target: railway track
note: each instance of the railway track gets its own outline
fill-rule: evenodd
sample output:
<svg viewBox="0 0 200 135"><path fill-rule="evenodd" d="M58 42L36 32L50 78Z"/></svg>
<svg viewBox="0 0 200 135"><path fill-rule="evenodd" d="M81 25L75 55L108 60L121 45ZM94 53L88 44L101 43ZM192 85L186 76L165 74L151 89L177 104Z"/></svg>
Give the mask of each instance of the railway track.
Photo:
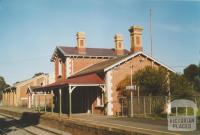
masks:
<svg viewBox="0 0 200 135"><path fill-rule="evenodd" d="M32 125L25 123L24 123L18 118L14 117L4 114L0 113L0 135L71 135L70 133L66 133L66 132L55 129L54 129L40 125Z"/></svg>

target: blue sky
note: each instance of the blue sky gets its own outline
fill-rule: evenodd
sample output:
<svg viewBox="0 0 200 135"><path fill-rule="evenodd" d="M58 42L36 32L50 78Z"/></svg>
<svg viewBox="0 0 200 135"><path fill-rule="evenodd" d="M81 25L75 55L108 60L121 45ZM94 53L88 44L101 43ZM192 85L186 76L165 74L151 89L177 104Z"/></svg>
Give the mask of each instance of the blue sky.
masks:
<svg viewBox="0 0 200 135"><path fill-rule="evenodd" d="M128 28L133 25L140 25L144 27L143 38L143 47L145 53L150 54L149 18L149 9L152 8L152 25L153 47L153 56L163 63L173 68L176 72L181 72L184 67L191 63L198 64L200 61L200 2L162 1L120 0L35 0L0 0L0 75L4 77L9 84L32 77L36 72L53 72L53 65L50 61L50 58L56 46L61 45L76 46L76 41L75 34L79 31L84 31L87 35L87 47L114 48L114 42L113 38L115 33L121 33L124 38L124 44L126 49L130 49L130 42Z"/></svg>

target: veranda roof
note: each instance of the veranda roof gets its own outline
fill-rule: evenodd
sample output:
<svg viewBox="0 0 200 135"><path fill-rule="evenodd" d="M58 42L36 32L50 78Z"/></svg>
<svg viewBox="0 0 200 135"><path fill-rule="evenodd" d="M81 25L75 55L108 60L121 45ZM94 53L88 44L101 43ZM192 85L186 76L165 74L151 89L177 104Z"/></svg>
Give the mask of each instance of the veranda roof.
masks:
<svg viewBox="0 0 200 135"><path fill-rule="evenodd" d="M95 84L96 85L100 85L105 84L105 83L104 79L103 79L96 74L97 73L91 73L93 74L89 74L82 76L75 77L64 80L58 81L54 83L38 88L32 89L35 90L42 90L55 88L59 88L71 85L86 86L90 86Z"/></svg>

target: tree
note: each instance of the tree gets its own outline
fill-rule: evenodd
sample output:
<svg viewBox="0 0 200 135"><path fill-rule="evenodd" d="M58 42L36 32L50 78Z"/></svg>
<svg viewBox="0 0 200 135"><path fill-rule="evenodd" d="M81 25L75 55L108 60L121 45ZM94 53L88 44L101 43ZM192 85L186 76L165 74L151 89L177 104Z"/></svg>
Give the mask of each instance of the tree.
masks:
<svg viewBox="0 0 200 135"><path fill-rule="evenodd" d="M145 67L145 68L138 71L133 75L133 80L140 88L140 94L143 95L167 95L167 89L168 85L167 80L167 71L165 69L161 68L157 69L149 66L147 67ZM130 85L130 77L128 77L119 83L118 88L119 89L125 89L125 86Z"/></svg>
<svg viewBox="0 0 200 135"><path fill-rule="evenodd" d="M192 87L188 81L185 77L186 76L182 75L173 73L171 74L170 75L170 87L171 95L174 96L183 97L187 97L194 96L195 93Z"/></svg>
<svg viewBox="0 0 200 135"><path fill-rule="evenodd" d="M169 73L169 78L167 77L168 75L167 71L165 69L161 68L158 69L150 67L147 67L138 71L133 75L133 79L136 84L140 87L140 94L143 95L150 95L150 94L155 96L162 95L168 95L167 91L169 86L171 93L172 96L186 97L193 96L198 93L195 92L194 89L190 83L186 78L185 75L178 74L174 73ZM119 83L118 88L119 89L124 90L127 85L130 85L130 77L128 77ZM125 95L129 95L126 91L125 93L124 91ZM168 83L168 78L170 81L169 85ZM198 83L199 84L200 86L200 83Z"/></svg>
<svg viewBox="0 0 200 135"><path fill-rule="evenodd" d="M43 72L37 72L39 73L35 73L33 77L33 78L44 74Z"/></svg>
<svg viewBox="0 0 200 135"><path fill-rule="evenodd" d="M190 65L184 69L184 75L186 79L190 82L190 84L194 90L199 91L200 93L200 66L198 67L197 65L193 64Z"/></svg>
<svg viewBox="0 0 200 135"><path fill-rule="evenodd" d="M9 86L8 83L7 85L3 77L1 75L0 77L0 91L4 90L5 88Z"/></svg>
<svg viewBox="0 0 200 135"><path fill-rule="evenodd" d="M119 96L122 96L129 97L130 93L129 95L129 92L125 90L127 85L128 86L129 86L131 81L130 76L128 76L118 84L117 89L119 92Z"/></svg>
<svg viewBox="0 0 200 135"><path fill-rule="evenodd" d="M159 68L157 69L149 66L145 68L141 70L140 70L133 75L133 79L140 88L142 94L145 95L150 95L148 94L155 95L167 95L168 84L167 81L167 71L163 68Z"/></svg>
<svg viewBox="0 0 200 135"><path fill-rule="evenodd" d="M3 77L1 75L0 77L0 101L2 98L2 92L5 88L9 87L8 83L7 85Z"/></svg>
<svg viewBox="0 0 200 135"><path fill-rule="evenodd" d="M199 77L200 75L200 62L198 66L199 70Z"/></svg>
<svg viewBox="0 0 200 135"><path fill-rule="evenodd" d="M193 64L190 65L184 69L184 76L191 82L192 82L196 79L195 78L199 76L199 69L197 65Z"/></svg>

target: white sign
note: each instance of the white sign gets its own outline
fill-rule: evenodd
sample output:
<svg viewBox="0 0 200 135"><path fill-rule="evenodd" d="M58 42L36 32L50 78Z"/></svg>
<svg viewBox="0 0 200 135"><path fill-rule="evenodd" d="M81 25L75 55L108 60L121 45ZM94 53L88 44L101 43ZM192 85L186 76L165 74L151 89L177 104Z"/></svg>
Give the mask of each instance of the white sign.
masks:
<svg viewBox="0 0 200 135"><path fill-rule="evenodd" d="M193 110L193 115L187 115L187 112L185 116L181 115L178 115L177 109L176 112L176 116L172 116L168 115L168 130L173 131L192 131L196 130L196 117L197 109L198 109L196 104L192 101L188 100L180 99L179 100L175 100L171 102L171 106L170 110L172 108L187 107L191 107Z"/></svg>
<svg viewBox="0 0 200 135"><path fill-rule="evenodd" d="M126 86L126 90L136 90L136 85L131 85L133 86Z"/></svg>

